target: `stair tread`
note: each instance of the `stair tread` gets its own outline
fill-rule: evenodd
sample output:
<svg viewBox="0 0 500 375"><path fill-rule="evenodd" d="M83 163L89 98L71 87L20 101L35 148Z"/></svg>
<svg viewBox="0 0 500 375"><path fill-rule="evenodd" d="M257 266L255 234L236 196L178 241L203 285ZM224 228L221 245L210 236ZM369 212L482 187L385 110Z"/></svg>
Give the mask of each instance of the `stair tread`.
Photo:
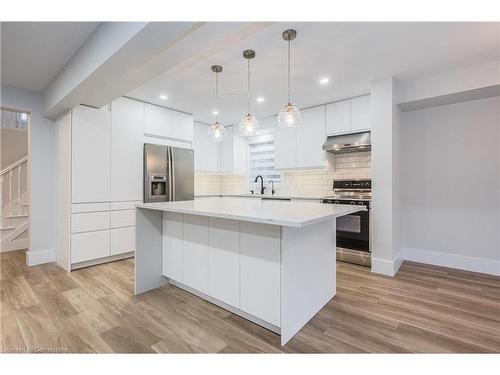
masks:
<svg viewBox="0 0 500 375"><path fill-rule="evenodd" d="M2 226L1 228L0 226L0 230L6 230L15 229L15 227L9 226Z"/></svg>
<svg viewBox="0 0 500 375"><path fill-rule="evenodd" d="M5 216L8 220L8 218L13 218L28 217L28 215L26 214L9 214Z"/></svg>

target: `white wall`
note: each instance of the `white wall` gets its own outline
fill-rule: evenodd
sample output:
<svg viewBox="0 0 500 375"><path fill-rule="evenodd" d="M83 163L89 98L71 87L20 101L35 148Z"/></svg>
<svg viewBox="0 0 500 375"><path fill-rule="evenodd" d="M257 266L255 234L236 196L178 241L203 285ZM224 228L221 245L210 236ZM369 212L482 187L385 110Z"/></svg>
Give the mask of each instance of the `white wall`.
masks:
<svg viewBox="0 0 500 375"><path fill-rule="evenodd" d="M55 231L54 218L55 203L54 168L54 131L55 127L53 122L42 117L43 109L43 98L41 94L15 87L2 85L0 101L2 106L25 110L31 113L30 144L30 157L29 161L30 179L29 187L30 191L30 246L27 259L29 265L39 264L54 260L54 235Z"/></svg>
<svg viewBox="0 0 500 375"><path fill-rule="evenodd" d="M496 274L500 274L500 126L499 116L500 99L497 97L401 113L402 242L406 252L406 259L446 266Z"/></svg>
<svg viewBox="0 0 500 375"><path fill-rule="evenodd" d="M399 163L400 137L400 114L396 102L396 83L394 79L391 78L372 82L371 88L372 146L372 181L373 197L372 204L373 226L372 255L372 272L394 276L398 270L402 262L400 234L400 168Z"/></svg>

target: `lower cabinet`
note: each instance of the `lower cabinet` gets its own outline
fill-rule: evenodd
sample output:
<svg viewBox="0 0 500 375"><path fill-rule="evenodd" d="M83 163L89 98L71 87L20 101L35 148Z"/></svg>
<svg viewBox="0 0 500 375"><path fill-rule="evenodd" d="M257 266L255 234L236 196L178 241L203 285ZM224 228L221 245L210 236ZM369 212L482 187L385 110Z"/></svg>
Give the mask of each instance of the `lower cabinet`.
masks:
<svg viewBox="0 0 500 375"><path fill-rule="evenodd" d="M162 268L163 275L236 308L274 325L280 326L280 261L281 231L279 226L261 224L209 217L165 212L163 218L163 245Z"/></svg>
<svg viewBox="0 0 500 375"><path fill-rule="evenodd" d="M241 222L240 235L241 235L240 284L241 311L242 310L276 326L280 326L280 259L281 231L279 226L270 225L247 222Z"/></svg>
<svg viewBox="0 0 500 375"><path fill-rule="evenodd" d="M239 263L240 259L240 253L239 246L240 242L239 221L234 220L220 219L211 217L209 220L209 279L208 294L214 298L235 307L240 307L240 285L239 281L240 275Z"/></svg>
<svg viewBox="0 0 500 375"><path fill-rule="evenodd" d="M183 253L183 283L188 286L201 292L208 294L208 258L209 254L208 249L208 217L193 215L184 215L184 230Z"/></svg>
<svg viewBox="0 0 500 375"><path fill-rule="evenodd" d="M135 227L124 227L122 228L114 228L110 230L110 255L112 256L126 253L130 252L135 251Z"/></svg>
<svg viewBox="0 0 500 375"><path fill-rule="evenodd" d="M163 212L163 242L162 247L163 251L162 262L162 271L163 275L182 283L184 282L183 275L183 237L184 231L183 214L168 212Z"/></svg>
<svg viewBox="0 0 500 375"><path fill-rule="evenodd" d="M129 201L125 202L91 203L72 204L70 248L71 252L70 261L72 265L78 263L99 260L106 261L106 258L135 251L135 207L136 201Z"/></svg>
<svg viewBox="0 0 500 375"><path fill-rule="evenodd" d="M110 230L102 230L90 232L71 234L71 264L92 260L109 256L110 252Z"/></svg>

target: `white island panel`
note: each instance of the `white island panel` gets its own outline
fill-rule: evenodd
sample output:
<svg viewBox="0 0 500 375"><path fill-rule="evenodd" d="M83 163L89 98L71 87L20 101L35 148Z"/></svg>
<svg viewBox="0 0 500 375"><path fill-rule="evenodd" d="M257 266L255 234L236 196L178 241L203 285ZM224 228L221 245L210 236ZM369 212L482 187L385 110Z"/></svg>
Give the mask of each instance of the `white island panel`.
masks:
<svg viewBox="0 0 500 375"><path fill-rule="evenodd" d="M184 238L183 279L182 283L190 287L203 293L208 294L208 278L209 260L208 237L208 217L195 215L184 215Z"/></svg>
<svg viewBox="0 0 500 375"><path fill-rule="evenodd" d="M240 226L241 244L241 309L259 318L276 326L280 326L280 226L262 224L249 222L241 222Z"/></svg>
<svg viewBox="0 0 500 375"><path fill-rule="evenodd" d="M184 215L179 213L165 212L163 216L163 248L162 267L163 275L183 283L183 247L184 225Z"/></svg>
<svg viewBox="0 0 500 375"><path fill-rule="evenodd" d="M302 229L287 227L282 228L281 241L282 252L281 257L281 341L283 345L287 342L319 311L336 295L336 219L332 219Z"/></svg>
<svg viewBox="0 0 500 375"><path fill-rule="evenodd" d="M240 222L235 220L231 220L215 218L209 218L209 295L223 302L235 307L240 308L240 234L239 230Z"/></svg>

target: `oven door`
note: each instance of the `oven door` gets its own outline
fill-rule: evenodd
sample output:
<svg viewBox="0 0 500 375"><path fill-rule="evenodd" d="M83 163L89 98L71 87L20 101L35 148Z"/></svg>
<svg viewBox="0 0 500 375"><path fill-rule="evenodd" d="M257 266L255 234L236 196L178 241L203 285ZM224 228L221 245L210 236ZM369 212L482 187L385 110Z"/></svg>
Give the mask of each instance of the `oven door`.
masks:
<svg viewBox="0 0 500 375"><path fill-rule="evenodd" d="M365 251L369 252L369 214L368 210L354 213L337 218L336 224L337 226L337 246L344 248Z"/></svg>

